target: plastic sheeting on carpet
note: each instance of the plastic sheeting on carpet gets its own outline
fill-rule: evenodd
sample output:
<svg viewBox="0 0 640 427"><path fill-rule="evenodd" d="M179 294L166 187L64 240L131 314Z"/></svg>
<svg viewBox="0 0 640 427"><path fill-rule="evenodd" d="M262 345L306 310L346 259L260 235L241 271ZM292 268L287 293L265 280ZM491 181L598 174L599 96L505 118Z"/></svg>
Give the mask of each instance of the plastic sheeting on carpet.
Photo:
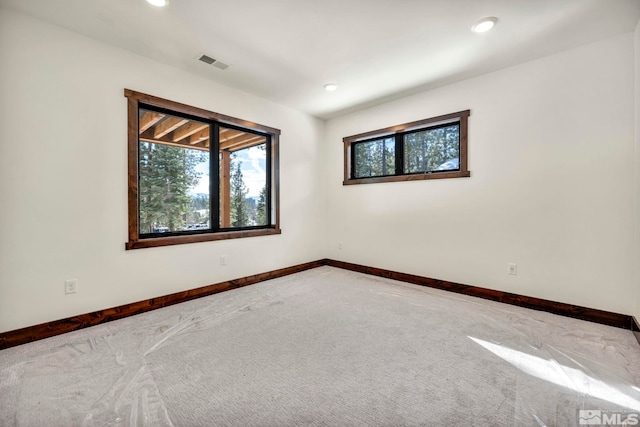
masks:
<svg viewBox="0 0 640 427"><path fill-rule="evenodd" d="M323 267L6 350L0 351L0 425L40 426L45 425L121 426L256 425L411 425L578 426L580 415L634 417L640 414L640 348L629 331L327 267Z"/></svg>

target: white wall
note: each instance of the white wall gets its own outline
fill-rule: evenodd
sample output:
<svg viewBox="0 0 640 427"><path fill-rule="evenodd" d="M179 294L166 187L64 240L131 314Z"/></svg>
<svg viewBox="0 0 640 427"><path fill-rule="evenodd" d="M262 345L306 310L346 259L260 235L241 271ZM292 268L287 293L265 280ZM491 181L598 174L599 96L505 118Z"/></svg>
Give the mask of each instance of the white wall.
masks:
<svg viewBox="0 0 640 427"><path fill-rule="evenodd" d="M639 105L640 65L634 71L634 34L617 37L335 119L325 123L306 115L25 16L0 8L0 323L2 332L326 257L618 312L640 315L640 273L634 278L634 265L640 270L640 252L631 229L640 233L640 209L634 210L634 196L640 188L640 108L634 109L634 80ZM282 235L127 251L126 108L125 87L281 129L281 201ZM462 179L342 186L342 136L470 108L469 162L472 178ZM65 297L62 283L69 278L79 279L79 293ZM635 31L635 61L640 64L640 28ZM507 262L519 263L519 275L506 275ZM228 256L228 266L218 266L221 253Z"/></svg>
<svg viewBox="0 0 640 427"><path fill-rule="evenodd" d="M637 320L640 321L640 22L639 20L634 33L635 65L635 142L635 211L635 268L636 304L635 315Z"/></svg>
<svg viewBox="0 0 640 427"><path fill-rule="evenodd" d="M0 230L0 332L10 330L306 262L324 257L324 251L316 244L322 236L324 223L319 161L325 123L301 113L212 82L11 11L0 9ZM127 117L124 87L281 129L281 215L282 235L125 251L127 236ZM65 297L63 290L64 279L79 279L79 293ZM226 254L228 266L219 266L219 255Z"/></svg>
<svg viewBox="0 0 640 427"><path fill-rule="evenodd" d="M465 81L327 121L327 164L328 230L326 244L329 258L622 313L631 314L635 311L634 256L634 161L633 34L630 33ZM343 186L342 137L452 112L471 108L469 124L469 162L472 178ZM508 262L518 263L518 276L507 276ZM343 250L337 248L337 241L343 241Z"/></svg>

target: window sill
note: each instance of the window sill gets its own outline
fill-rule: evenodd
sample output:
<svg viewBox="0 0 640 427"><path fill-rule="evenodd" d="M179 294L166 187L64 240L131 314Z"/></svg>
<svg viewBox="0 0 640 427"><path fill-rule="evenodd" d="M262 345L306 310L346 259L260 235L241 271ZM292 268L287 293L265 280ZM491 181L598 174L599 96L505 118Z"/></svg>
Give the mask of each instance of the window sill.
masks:
<svg viewBox="0 0 640 427"><path fill-rule="evenodd" d="M391 182L411 181L435 179L454 178L461 178L470 177L470 171L453 171L451 172L438 172L423 174L412 174L395 176L375 177L368 178L348 179L343 181L343 185L368 184L374 183Z"/></svg>
<svg viewBox="0 0 640 427"><path fill-rule="evenodd" d="M134 241L130 241L125 244L126 250L175 245L193 243L231 239L281 234L281 229L277 228L269 228L269 229L226 231L214 233L193 235L177 236L142 239Z"/></svg>

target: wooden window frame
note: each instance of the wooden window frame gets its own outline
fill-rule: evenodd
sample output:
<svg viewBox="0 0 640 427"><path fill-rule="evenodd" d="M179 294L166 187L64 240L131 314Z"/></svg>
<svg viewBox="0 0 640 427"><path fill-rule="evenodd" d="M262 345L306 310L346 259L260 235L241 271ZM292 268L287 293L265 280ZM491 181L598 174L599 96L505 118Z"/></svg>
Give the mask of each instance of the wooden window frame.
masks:
<svg viewBox="0 0 640 427"><path fill-rule="evenodd" d="M128 100L128 241L125 245L126 250L154 247L259 236L281 234L280 224L279 197L279 137L282 132L278 129L165 99L131 90L125 88L124 95ZM271 170L271 219L270 224L262 228L255 227L231 230L224 229L214 230L203 233L141 238L139 231L138 159L139 132L139 108L149 107L161 109L181 115L187 115L223 126L227 125L234 128L257 132L268 135L271 142L270 156ZM211 144L212 150L218 148Z"/></svg>
<svg viewBox="0 0 640 427"><path fill-rule="evenodd" d="M466 110L457 112L412 122L367 132L343 138L344 152L344 176L343 185L366 184L375 183L409 181L435 179L471 177L468 168L468 119L471 110ZM397 138L407 134L426 130L448 124L459 123L459 137L460 145L459 170L453 171L434 171L423 173L406 173L375 177L355 178L353 168L353 144L393 136Z"/></svg>

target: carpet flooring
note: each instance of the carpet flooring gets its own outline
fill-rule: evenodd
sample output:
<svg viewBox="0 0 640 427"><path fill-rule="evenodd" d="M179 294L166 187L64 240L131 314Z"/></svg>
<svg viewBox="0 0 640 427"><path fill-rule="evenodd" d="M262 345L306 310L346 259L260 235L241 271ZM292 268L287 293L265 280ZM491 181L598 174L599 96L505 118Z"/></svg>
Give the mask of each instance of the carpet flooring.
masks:
<svg viewBox="0 0 640 427"><path fill-rule="evenodd" d="M640 349L631 332L615 328L328 267L323 267L1 351L0 356L0 426L433 426L454 425L477 426L578 426L580 421L603 415L633 418L640 414Z"/></svg>

